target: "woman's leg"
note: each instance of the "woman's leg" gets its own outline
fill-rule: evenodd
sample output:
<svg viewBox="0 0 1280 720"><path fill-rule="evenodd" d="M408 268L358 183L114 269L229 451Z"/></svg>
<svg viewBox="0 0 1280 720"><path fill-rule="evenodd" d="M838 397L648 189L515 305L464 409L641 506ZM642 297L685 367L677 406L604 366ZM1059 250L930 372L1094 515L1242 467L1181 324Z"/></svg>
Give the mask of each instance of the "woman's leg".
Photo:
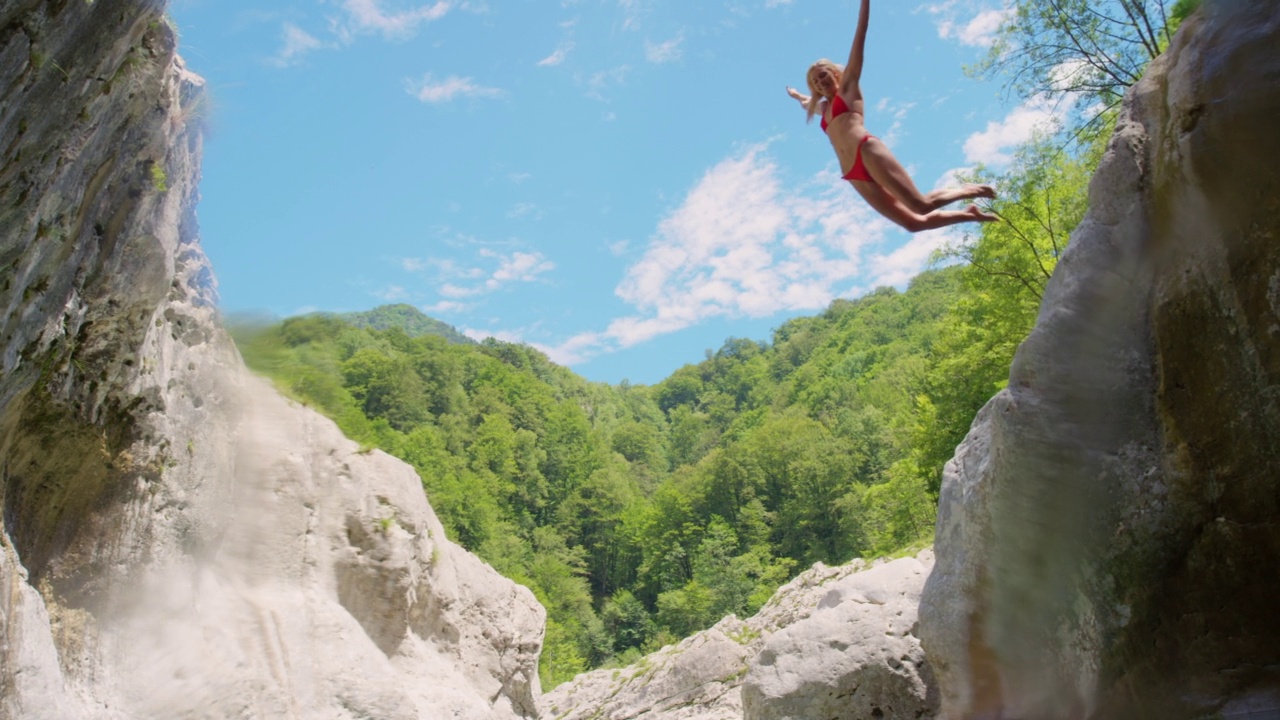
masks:
<svg viewBox="0 0 1280 720"><path fill-rule="evenodd" d="M999 220L996 216L982 211L977 205L971 205L961 211L934 210L927 213L918 213L911 210L882 187L875 184L862 181L850 181L853 186L872 208L908 231L914 233L967 222L993 222Z"/></svg>
<svg viewBox="0 0 1280 720"><path fill-rule="evenodd" d="M967 184L960 187L937 190L924 194L919 191L907 172L892 154L885 143L872 136L861 147L863 162L871 176L890 194L897 199L908 209L922 216L960 199L985 198L995 198L995 189L989 185Z"/></svg>

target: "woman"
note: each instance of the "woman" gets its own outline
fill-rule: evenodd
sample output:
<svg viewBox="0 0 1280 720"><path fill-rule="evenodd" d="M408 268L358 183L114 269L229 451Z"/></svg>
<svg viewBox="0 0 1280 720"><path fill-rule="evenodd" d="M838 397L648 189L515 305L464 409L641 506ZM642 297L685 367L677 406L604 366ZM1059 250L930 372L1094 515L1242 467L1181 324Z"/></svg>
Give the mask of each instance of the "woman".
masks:
<svg viewBox="0 0 1280 720"><path fill-rule="evenodd" d="M843 69L828 60L820 60L808 69L807 82L812 95L808 98L789 86L786 92L806 108L809 120L818 115L840 162L843 176L876 211L913 233L966 222L991 222L998 219L972 204L962 211L940 210L956 200L975 198L995 198L995 190L991 186L971 184L922 194L916 187L906 171L882 141L869 134L864 125L865 105L859 84L862 69L870 0L862 0L858 24L847 66Z"/></svg>

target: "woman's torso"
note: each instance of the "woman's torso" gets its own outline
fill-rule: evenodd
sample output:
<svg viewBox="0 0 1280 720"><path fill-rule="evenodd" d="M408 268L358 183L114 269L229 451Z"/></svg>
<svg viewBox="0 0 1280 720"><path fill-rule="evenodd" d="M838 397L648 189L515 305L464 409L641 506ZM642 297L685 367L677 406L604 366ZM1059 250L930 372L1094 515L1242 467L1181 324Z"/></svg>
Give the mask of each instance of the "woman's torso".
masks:
<svg viewBox="0 0 1280 720"><path fill-rule="evenodd" d="M844 97L840 98L843 109L838 104L836 109L845 110L840 114L832 118L832 105L837 103L834 99L823 104L823 118L827 123L826 132L840 162L842 174L847 174L855 163L859 146L868 133L864 123L865 119L865 104L860 94L854 98Z"/></svg>

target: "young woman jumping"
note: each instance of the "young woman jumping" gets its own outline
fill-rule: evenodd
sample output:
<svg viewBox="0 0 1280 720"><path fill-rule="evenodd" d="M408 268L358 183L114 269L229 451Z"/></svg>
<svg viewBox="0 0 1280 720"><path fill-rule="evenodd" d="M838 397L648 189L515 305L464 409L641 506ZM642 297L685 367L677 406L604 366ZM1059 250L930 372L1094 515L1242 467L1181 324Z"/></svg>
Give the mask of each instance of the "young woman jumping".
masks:
<svg viewBox="0 0 1280 720"><path fill-rule="evenodd" d="M993 186L972 184L922 194L884 142L869 134L864 124L865 104L859 83L862 70L870 0L862 0L858 23L846 68L842 68L829 60L819 60L810 67L807 74L807 83L812 95L807 97L789 86L786 91L807 110L809 120L818 115L839 160L843 175L872 208L910 232L918 232L966 222L992 222L998 219L972 203L964 210L955 211L939 209L957 200L996 197Z"/></svg>

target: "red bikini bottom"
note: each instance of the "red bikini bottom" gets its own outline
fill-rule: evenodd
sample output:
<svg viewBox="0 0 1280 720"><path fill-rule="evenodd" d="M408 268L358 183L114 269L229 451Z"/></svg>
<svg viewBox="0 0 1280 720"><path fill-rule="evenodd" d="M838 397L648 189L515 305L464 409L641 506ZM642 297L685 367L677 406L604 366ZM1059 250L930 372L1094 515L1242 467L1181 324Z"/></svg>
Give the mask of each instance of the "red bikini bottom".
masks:
<svg viewBox="0 0 1280 720"><path fill-rule="evenodd" d="M869 134L859 143L856 155L855 162L851 169L842 178L851 181L855 180L874 183L876 182L867 169L863 161L862 154L862 147L868 140L875 137Z"/></svg>

